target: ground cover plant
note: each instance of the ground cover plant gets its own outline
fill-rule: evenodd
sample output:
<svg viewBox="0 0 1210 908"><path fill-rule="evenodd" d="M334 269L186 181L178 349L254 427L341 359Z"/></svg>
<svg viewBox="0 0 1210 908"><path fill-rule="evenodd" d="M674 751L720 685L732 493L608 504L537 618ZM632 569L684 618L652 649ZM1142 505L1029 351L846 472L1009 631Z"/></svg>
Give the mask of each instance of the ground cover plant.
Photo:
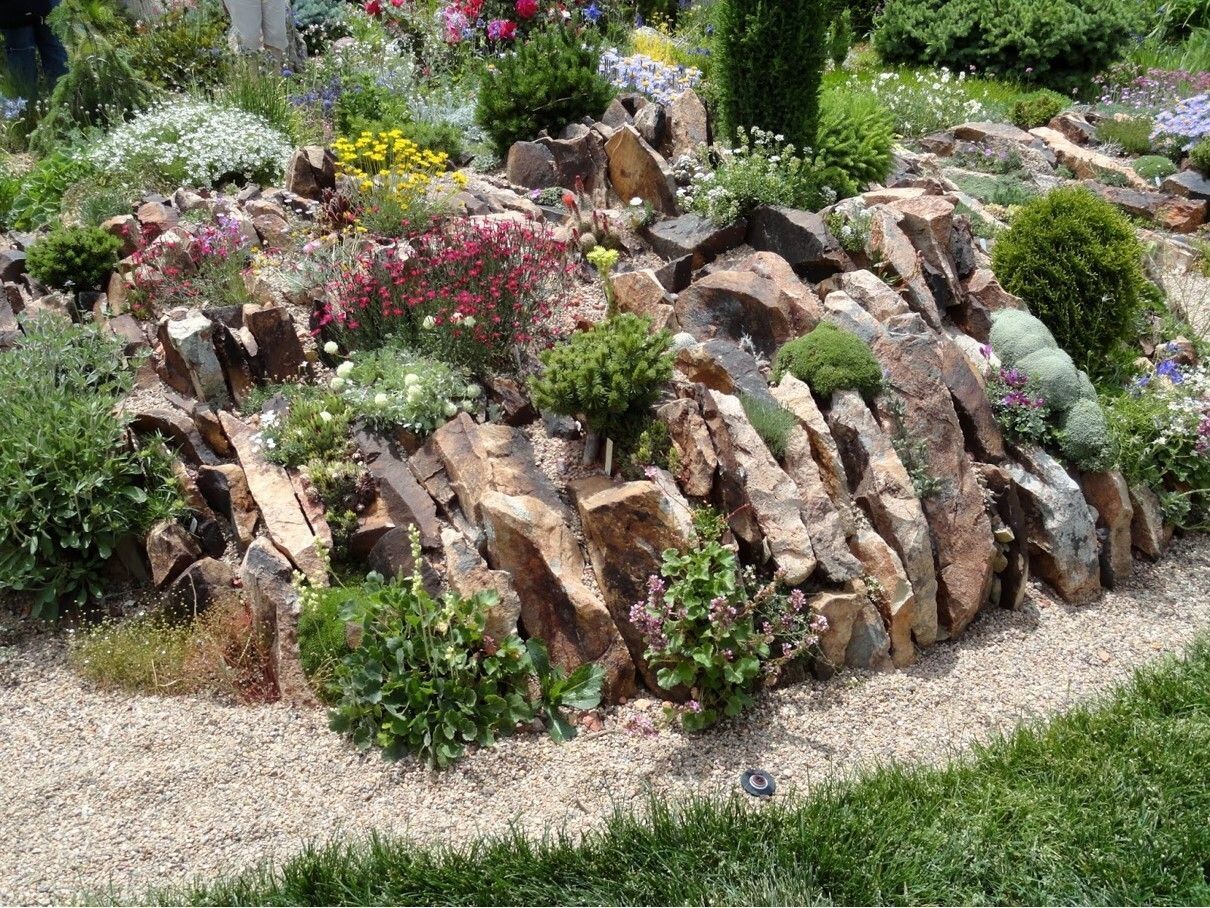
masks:
<svg viewBox="0 0 1210 908"><path fill-rule="evenodd" d="M1180 663L1170 660L1139 672L1133 682L1105 701L1079 707L1044 726L1027 726L973 750L972 754L940 769L889 766L821 785L804 800L777 801L758 811L741 802L654 803L644 817L624 811L579 843L557 834L540 843L516 835L482 841L469 848L428 850L392 839L314 845L278 867L154 894L159 903L321 904L448 903L569 904L793 903L797 904L1148 903L1204 903L1210 896L1203 865L1210 841L1204 818L1210 799L1203 777L1210 713L1210 642L1203 637Z"/></svg>

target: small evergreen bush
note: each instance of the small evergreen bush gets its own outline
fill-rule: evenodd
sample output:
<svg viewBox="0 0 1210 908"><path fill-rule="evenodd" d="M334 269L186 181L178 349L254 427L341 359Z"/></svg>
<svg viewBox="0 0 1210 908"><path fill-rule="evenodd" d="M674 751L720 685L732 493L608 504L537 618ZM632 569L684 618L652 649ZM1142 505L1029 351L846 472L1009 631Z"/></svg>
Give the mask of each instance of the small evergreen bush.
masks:
<svg viewBox="0 0 1210 908"><path fill-rule="evenodd" d="M972 67L991 75L1039 84L1065 92L1083 86L1122 55L1128 43L1135 17L1134 0L1001 0L995 4L980 0L888 0L876 24L873 44L885 62L947 66L953 71L967 71Z"/></svg>
<svg viewBox="0 0 1210 908"><path fill-rule="evenodd" d="M993 251L993 268L1006 290L1022 298L1049 329L1058 346L1077 355L1079 363L1092 374L1106 372L1109 357L1133 337L1148 288L1142 265L1142 248L1129 221L1114 206L1083 187L1063 187L1021 207L1008 229L1000 233Z"/></svg>
<svg viewBox="0 0 1210 908"><path fill-rule="evenodd" d="M788 342L777 352L773 366L773 378L776 383L788 372L806 383L817 396L826 401L836 390L855 389L870 398L882 388L882 370L869 348L860 338L825 321L806 335Z"/></svg>
<svg viewBox="0 0 1210 908"><path fill-rule="evenodd" d="M831 17L831 0L721 0L717 3L713 77L719 89L719 112L725 134L734 139L742 130L764 129L801 149L814 148L818 124L820 82L829 51L826 34Z"/></svg>
<svg viewBox="0 0 1210 908"><path fill-rule="evenodd" d="M600 48L592 32L579 33L570 27L553 26L536 33L511 53L496 60L485 69L481 79L475 119L488 134L498 153L504 156L514 142L535 139L543 129L554 135L570 124L588 116L598 117L604 112L615 93L613 86L598 71Z"/></svg>
<svg viewBox="0 0 1210 908"><path fill-rule="evenodd" d="M1028 130L1045 125L1068 106L1068 99L1052 91L1042 90L1025 95L1014 102L1012 113L1013 124L1022 129Z"/></svg>
<svg viewBox="0 0 1210 908"><path fill-rule="evenodd" d="M97 227L63 227L40 239L28 249L27 266L30 274L48 286L56 288L71 288L77 291L96 289L107 279L118 261L121 242L119 238Z"/></svg>
<svg viewBox="0 0 1210 908"><path fill-rule="evenodd" d="M1195 168L1204 175L1210 176L1210 138L1206 138L1197 142L1189 152L1189 157L1190 161Z"/></svg>
<svg viewBox="0 0 1210 908"><path fill-rule="evenodd" d="M881 183L886 178L891 166L891 151L894 141L891 117L874 95L833 90L822 96L816 144L815 166L818 172L818 182L832 190L838 198L847 198L860 193L869 183Z"/></svg>
<svg viewBox="0 0 1210 908"><path fill-rule="evenodd" d="M589 428L601 436L624 444L643 428L648 412L672 373L672 359L669 354L670 336L666 330L651 334L649 320L627 313L609 319L542 354L543 374L532 381L534 404L557 413L582 418Z"/></svg>

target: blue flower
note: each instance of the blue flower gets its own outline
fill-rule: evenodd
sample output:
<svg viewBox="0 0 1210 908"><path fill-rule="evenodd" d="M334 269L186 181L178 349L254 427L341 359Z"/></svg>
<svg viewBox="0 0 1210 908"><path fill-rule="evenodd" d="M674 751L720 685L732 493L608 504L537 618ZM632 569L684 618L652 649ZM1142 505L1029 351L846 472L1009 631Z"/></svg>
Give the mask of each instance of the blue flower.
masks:
<svg viewBox="0 0 1210 908"><path fill-rule="evenodd" d="M603 14L602 10L597 6L595 0L584 10L585 17L591 22L595 24L602 18Z"/></svg>
<svg viewBox="0 0 1210 908"><path fill-rule="evenodd" d="M1177 385L1181 384L1184 380L1184 376L1176 362L1173 360L1166 360L1157 365L1156 369L1156 373L1161 376L1168 379L1172 384Z"/></svg>

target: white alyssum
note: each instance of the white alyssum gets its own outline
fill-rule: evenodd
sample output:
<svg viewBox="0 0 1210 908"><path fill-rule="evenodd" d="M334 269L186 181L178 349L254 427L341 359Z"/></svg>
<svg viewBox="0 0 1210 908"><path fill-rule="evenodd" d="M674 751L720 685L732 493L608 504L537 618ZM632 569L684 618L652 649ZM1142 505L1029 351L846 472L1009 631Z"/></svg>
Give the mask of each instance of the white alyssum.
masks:
<svg viewBox="0 0 1210 908"><path fill-rule="evenodd" d="M275 179L280 176L292 151L291 141L262 118L239 109L179 96L150 108L106 135L87 155L91 162L104 172L126 172L137 167L148 167L173 180L178 179L189 185L208 186L227 178Z"/></svg>

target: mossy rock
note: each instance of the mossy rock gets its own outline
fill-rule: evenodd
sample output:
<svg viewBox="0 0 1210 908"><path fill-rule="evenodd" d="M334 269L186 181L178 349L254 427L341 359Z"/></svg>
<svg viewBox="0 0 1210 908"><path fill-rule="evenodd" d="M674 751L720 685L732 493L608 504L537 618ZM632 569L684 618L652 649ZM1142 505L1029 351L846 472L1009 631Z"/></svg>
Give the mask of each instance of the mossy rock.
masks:
<svg viewBox="0 0 1210 908"><path fill-rule="evenodd" d="M995 313L990 334L991 346L1004 365L1011 367L1019 364L1021 360L1036 352L1046 349L1059 349L1053 334L1040 320L1025 310L1007 309Z"/></svg>

